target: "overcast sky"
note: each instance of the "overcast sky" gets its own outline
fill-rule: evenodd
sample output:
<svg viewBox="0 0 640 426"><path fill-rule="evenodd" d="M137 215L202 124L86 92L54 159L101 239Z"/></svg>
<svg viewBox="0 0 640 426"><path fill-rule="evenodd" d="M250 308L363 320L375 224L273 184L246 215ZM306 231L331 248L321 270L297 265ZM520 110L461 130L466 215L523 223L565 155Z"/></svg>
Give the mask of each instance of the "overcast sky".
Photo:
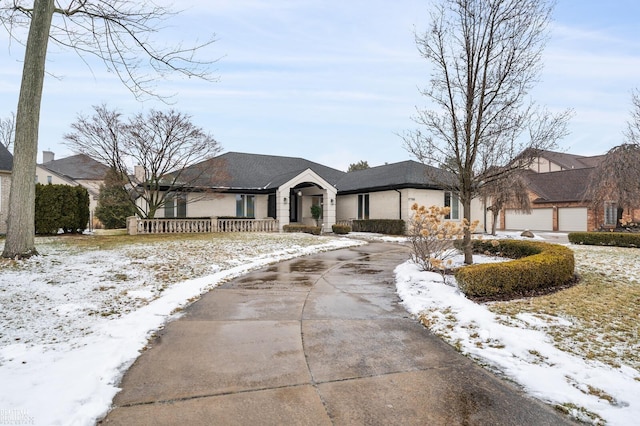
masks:
<svg viewBox="0 0 640 426"><path fill-rule="evenodd" d="M426 29L429 0L239 0L209 1L188 0L175 3L187 8L162 35L176 42L208 39L214 33L218 40L201 54L206 58L220 58L215 67L216 83L177 78L157 81L158 90L166 94L176 93L172 107L191 115L193 122L211 133L227 151L302 157L343 170L356 161L365 160L372 166L410 159L398 134L415 127L411 117L416 108L427 104L417 91L428 84L429 66L417 53L413 32ZM575 114L570 124L571 134L560 143L559 150L582 155L600 154L622 142L622 135L631 105L631 89L640 87L640 3L636 0L558 0L549 42L545 51L542 79L533 93L535 100L553 110L574 109ZM150 108L170 108L156 101L137 102L115 77L98 64L89 68L76 55L53 48L49 53L41 116L39 150L53 150L57 159L73 154L61 141L78 113L91 114L93 105L104 103L129 115ZM9 44L6 33L0 33L0 115L6 117L17 105L23 52L18 44Z"/></svg>

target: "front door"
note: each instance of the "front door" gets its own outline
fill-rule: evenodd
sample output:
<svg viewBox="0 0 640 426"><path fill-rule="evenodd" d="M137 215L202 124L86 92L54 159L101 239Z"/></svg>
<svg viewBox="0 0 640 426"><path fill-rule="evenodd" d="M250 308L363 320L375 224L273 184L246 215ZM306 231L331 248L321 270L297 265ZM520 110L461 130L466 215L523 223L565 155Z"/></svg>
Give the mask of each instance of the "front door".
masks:
<svg viewBox="0 0 640 426"><path fill-rule="evenodd" d="M292 190L290 192L290 223L296 223L298 222L299 212L298 206L299 202L299 198L296 192Z"/></svg>

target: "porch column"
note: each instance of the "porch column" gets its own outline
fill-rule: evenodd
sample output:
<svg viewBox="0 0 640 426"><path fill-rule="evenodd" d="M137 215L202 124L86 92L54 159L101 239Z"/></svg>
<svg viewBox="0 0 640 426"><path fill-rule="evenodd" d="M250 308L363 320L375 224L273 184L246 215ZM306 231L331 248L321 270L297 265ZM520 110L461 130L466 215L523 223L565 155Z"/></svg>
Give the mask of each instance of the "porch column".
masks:
<svg viewBox="0 0 640 426"><path fill-rule="evenodd" d="M325 232L331 232L333 226L336 222L336 207L337 203L336 196L337 191L333 188L328 188L324 190L323 199L323 224Z"/></svg>
<svg viewBox="0 0 640 426"><path fill-rule="evenodd" d="M279 225L279 231L282 232L285 225L289 225L290 213L290 188L282 188L276 192L276 212L277 218Z"/></svg>

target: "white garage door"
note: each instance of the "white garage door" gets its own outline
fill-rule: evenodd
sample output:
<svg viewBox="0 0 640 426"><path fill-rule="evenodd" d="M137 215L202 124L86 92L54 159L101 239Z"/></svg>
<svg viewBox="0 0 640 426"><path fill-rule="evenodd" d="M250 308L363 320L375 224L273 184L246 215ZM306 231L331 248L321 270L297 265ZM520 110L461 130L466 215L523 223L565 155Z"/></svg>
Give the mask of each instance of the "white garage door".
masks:
<svg viewBox="0 0 640 426"><path fill-rule="evenodd" d="M558 208L558 225L559 231L567 232L580 231L587 231L587 208Z"/></svg>
<svg viewBox="0 0 640 426"><path fill-rule="evenodd" d="M545 208L543 209L532 209L530 214L525 214L508 208L505 213L505 221L506 229L511 230L522 230L553 231L553 212L551 208Z"/></svg>

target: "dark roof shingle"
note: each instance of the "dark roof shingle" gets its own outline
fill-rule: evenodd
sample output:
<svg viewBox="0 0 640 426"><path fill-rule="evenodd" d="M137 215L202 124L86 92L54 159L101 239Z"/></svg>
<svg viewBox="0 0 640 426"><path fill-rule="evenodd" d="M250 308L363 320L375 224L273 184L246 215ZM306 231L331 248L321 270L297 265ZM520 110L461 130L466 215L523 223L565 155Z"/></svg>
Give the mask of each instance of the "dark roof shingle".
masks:
<svg viewBox="0 0 640 426"><path fill-rule="evenodd" d="M342 194L366 191L407 188L407 187L437 189L442 189L442 182L453 182L452 175L440 169L425 165L412 160L408 160L402 162L384 165L346 173L337 184L338 194Z"/></svg>
<svg viewBox="0 0 640 426"><path fill-rule="evenodd" d="M525 177L528 183L529 188L540 197L533 202L570 202L583 201L590 180L591 174L595 169L593 168L577 168L575 169L543 173L528 172Z"/></svg>
<svg viewBox="0 0 640 426"><path fill-rule="evenodd" d="M0 170L5 171L12 171L13 163L13 156L4 145L0 144Z"/></svg>
<svg viewBox="0 0 640 426"><path fill-rule="evenodd" d="M74 180L80 179L91 180L103 180L109 168L105 165L95 160L84 154L78 154L72 156L40 164L40 166L60 175L70 178Z"/></svg>

